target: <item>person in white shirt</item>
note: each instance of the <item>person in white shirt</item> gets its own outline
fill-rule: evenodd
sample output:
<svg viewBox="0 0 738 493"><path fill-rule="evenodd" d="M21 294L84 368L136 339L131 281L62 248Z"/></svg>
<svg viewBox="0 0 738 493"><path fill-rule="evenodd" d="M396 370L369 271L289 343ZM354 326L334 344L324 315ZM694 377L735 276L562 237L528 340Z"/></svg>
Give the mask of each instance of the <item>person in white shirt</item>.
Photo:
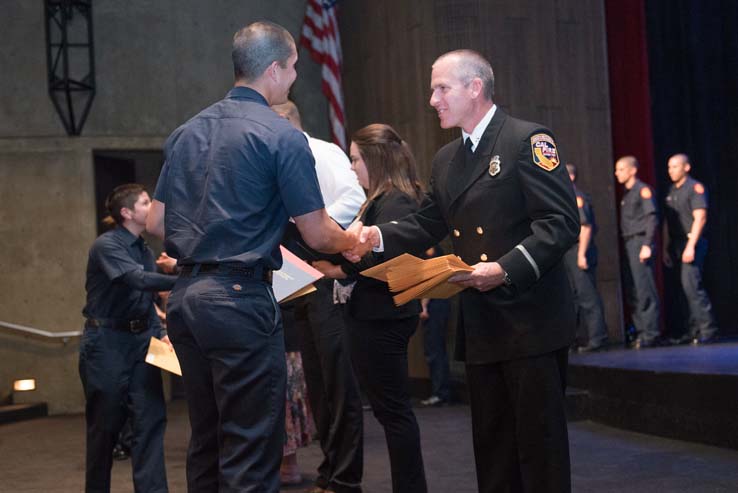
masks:
<svg viewBox="0 0 738 493"><path fill-rule="evenodd" d="M340 305L333 303L333 280L325 278L314 283L317 291L282 306L283 320L287 346L297 346L302 354L302 360L310 405L315 421L324 458L318 469L318 476L310 493L349 493L360 492L363 469L363 410L357 381L352 369L346 338L346 330ZM366 198L346 154L336 145L305 134L316 163L315 168L326 209L330 217L345 229L349 227ZM314 261L323 258L305 246L296 228L290 227L283 243L289 249L306 261ZM280 115L287 119L298 129L303 131L299 110L293 102L271 107ZM296 458L292 466L283 464L283 472L297 473Z"/></svg>

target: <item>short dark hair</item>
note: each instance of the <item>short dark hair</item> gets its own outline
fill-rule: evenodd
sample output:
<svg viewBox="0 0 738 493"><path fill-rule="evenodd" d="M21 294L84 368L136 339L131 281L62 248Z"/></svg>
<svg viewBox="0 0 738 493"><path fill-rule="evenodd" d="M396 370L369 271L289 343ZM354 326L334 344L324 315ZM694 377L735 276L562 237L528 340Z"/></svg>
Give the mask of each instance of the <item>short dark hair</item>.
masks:
<svg viewBox="0 0 738 493"><path fill-rule="evenodd" d="M295 42L292 36L286 29L279 25L268 21L259 21L248 25L236 32L233 38L232 57L235 79L251 82L259 78L270 65L275 61L279 62L280 67L285 68L289 57L296 51Z"/></svg>
<svg viewBox="0 0 738 493"><path fill-rule="evenodd" d="M441 55L436 62L446 57L453 56L457 58L456 73L457 77L466 85L470 83L473 78L479 78L483 84L483 92L485 99L491 101L494 96L494 73L490 63L479 53L473 50L467 49L459 49Z"/></svg>
<svg viewBox="0 0 738 493"><path fill-rule="evenodd" d="M108 195L105 201L105 206L109 215L102 219L104 224L110 227L123 224L124 220L120 213L121 208L133 209L140 195L146 191L145 186L135 183L130 183L118 186Z"/></svg>
<svg viewBox="0 0 738 493"><path fill-rule="evenodd" d="M618 159L618 161L622 161L630 167L633 168L637 169L639 168L639 164L638 160L635 156L631 155L627 155Z"/></svg>

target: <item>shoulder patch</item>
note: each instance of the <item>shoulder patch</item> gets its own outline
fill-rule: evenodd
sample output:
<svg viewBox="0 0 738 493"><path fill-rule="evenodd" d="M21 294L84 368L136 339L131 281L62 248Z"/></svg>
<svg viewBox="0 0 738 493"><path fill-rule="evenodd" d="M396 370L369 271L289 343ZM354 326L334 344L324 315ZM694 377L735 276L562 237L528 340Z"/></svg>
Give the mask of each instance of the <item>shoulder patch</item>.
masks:
<svg viewBox="0 0 738 493"><path fill-rule="evenodd" d="M700 183L696 183L694 186L694 191L698 194L704 194L705 190L703 185Z"/></svg>
<svg viewBox="0 0 738 493"><path fill-rule="evenodd" d="M649 187L645 187L645 186L641 189L640 194L640 196L644 199L651 199L652 195L651 189Z"/></svg>
<svg viewBox="0 0 738 493"><path fill-rule="evenodd" d="M560 163L556 145L553 139L550 135L540 133L534 135L530 138L531 148L534 163L538 166L547 171L553 171Z"/></svg>
<svg viewBox="0 0 738 493"><path fill-rule="evenodd" d="M578 208L583 208L584 206L584 201L582 197L578 196L576 198Z"/></svg>

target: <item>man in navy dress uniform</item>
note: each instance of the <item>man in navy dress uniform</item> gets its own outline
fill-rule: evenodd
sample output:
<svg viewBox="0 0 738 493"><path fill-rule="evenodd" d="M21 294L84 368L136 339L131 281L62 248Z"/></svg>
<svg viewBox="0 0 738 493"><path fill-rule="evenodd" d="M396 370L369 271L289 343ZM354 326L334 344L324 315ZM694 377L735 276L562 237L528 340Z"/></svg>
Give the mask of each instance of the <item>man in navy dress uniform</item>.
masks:
<svg viewBox="0 0 738 493"><path fill-rule="evenodd" d="M432 66L430 104L437 111L442 128L462 128L462 136L439 149L433 161L429 202L418 212L398 221L362 229L364 244L345 254L352 261L371 248L390 258L407 251L418 254L450 234L455 252L475 270L449 279L467 288L460 295L460 314L457 326L457 357L465 361L471 407L474 447L478 485L481 493L516 491L564 493L571 490L569 451L564 396L568 349L574 338L575 323L573 301L561 256L576 242L579 223L574 193L551 131L539 124L511 118L493 103L494 76L489 62L473 50L460 50L441 55Z"/></svg>

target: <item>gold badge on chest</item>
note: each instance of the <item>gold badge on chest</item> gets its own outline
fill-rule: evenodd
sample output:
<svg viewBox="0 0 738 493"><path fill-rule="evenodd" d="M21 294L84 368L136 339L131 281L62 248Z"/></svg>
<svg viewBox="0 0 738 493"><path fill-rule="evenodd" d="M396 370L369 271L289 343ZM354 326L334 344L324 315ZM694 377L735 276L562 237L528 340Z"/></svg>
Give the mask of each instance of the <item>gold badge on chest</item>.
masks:
<svg viewBox="0 0 738 493"><path fill-rule="evenodd" d="M501 170L501 161L499 155L494 155L491 159L489 163L489 175L493 177L499 174Z"/></svg>

